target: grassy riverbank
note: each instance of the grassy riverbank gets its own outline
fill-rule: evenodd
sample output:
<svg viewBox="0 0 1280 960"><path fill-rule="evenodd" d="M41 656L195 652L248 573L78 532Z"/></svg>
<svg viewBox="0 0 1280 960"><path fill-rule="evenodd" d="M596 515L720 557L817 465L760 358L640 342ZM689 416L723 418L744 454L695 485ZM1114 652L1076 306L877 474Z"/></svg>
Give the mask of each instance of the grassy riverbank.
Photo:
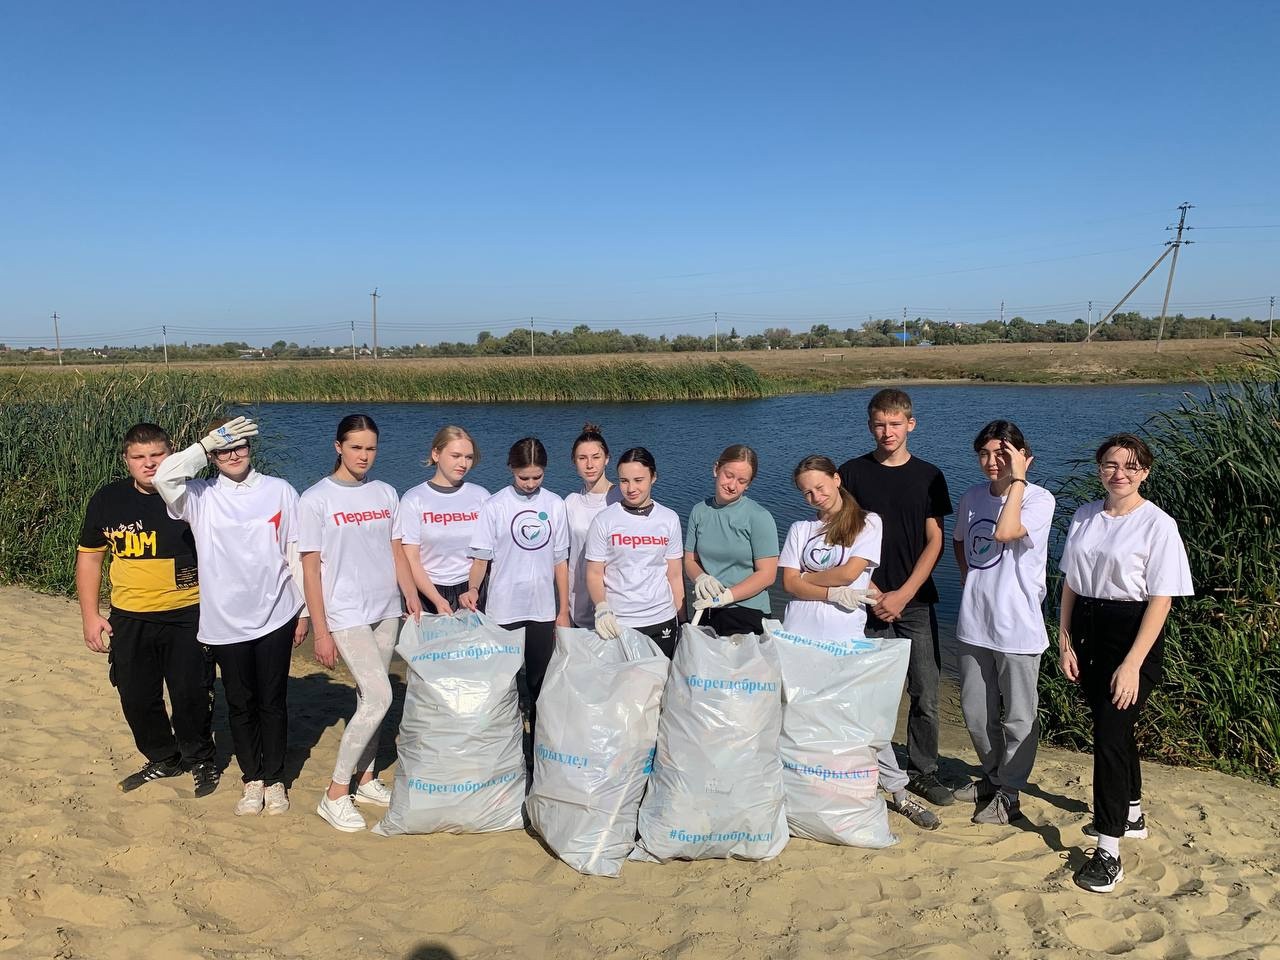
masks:
<svg viewBox="0 0 1280 960"><path fill-rule="evenodd" d="M182 372L210 383L228 402L597 402L734 399L835 390L886 382L965 382L1033 384L1214 381L1234 379L1247 370L1247 344L1237 340L1167 341L1158 353L1153 342L1066 344L989 344L974 346L797 350L711 354L685 353L527 358L392 360L263 361L174 364L169 372ZM97 378L121 367L89 366L83 368L44 366L0 367L0 391L16 380L52 380L51 390L63 389L63 378ZM129 371L164 370L150 365L136 364L122 368Z"/></svg>

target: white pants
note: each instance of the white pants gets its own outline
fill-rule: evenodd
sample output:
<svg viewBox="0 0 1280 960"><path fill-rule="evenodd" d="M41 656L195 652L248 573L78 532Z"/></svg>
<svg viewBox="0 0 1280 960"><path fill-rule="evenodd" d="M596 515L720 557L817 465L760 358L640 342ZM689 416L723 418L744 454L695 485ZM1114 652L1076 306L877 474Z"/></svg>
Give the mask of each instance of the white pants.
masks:
<svg viewBox="0 0 1280 960"><path fill-rule="evenodd" d="M361 626L333 632L333 637L341 657L357 684L357 707L342 736L334 769L333 782L347 785L355 775L371 772L378 746L381 723L391 705L392 695L388 672L398 633L400 618L390 618L371 625Z"/></svg>

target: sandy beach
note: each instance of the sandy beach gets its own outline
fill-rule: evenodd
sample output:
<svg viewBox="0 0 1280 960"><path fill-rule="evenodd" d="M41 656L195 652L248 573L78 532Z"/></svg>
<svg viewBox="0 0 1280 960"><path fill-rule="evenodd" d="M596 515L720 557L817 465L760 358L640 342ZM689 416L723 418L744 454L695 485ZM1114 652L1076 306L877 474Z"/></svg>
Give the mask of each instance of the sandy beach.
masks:
<svg viewBox="0 0 1280 960"><path fill-rule="evenodd" d="M185 775L122 795L115 782L141 764L107 677L106 658L85 650L75 604L14 588L0 588L0 733L13 787L0 809L0 955L25 958L415 958L665 958L882 957L945 958L1131 956L1280 959L1280 791L1224 775L1145 765L1149 840L1124 843L1125 880L1116 895L1092 895L1074 887L1070 875L1084 860L1091 772L1089 757L1044 748L1023 807L1027 819L1008 829L973 825L963 804L944 809L942 830L927 835L894 817L902 843L883 852L838 848L795 839L775 862L629 863L618 881L578 876L523 831L479 836L381 837L338 834L313 813L355 695L345 674L326 672L300 650L292 670L289 769L293 809L284 816L237 819L232 813L238 782L221 701L214 721L221 761L230 764L218 793L197 801ZM958 785L971 772L972 752L963 728L952 721L943 732L944 779ZM381 756L394 763L394 729L387 726Z"/></svg>

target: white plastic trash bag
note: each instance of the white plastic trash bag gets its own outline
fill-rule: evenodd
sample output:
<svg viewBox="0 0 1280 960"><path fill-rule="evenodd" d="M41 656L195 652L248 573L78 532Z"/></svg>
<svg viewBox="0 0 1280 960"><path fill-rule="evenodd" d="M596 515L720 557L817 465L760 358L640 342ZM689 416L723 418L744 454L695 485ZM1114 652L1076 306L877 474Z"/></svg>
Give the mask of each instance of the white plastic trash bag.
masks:
<svg viewBox="0 0 1280 960"><path fill-rule="evenodd" d="M676 650L663 701L653 773L638 816L639 841L631 858L649 860L724 858L763 860L777 856L788 842L778 741L781 727L781 672L773 641L751 634L717 638L709 629L686 625Z"/></svg>
<svg viewBox="0 0 1280 960"><path fill-rule="evenodd" d="M560 859L580 873L616 877L635 843L638 810L652 764L661 699L670 664L660 648L646 635L625 627L619 639L607 640L586 629L558 628L555 648L537 703L533 785L525 803L531 824Z"/></svg>
<svg viewBox="0 0 1280 960"><path fill-rule="evenodd" d="M525 770L522 746L523 727L515 679L524 662L524 631L506 631L483 615L462 610L454 616L424 616L418 624L411 618L403 625L396 649L410 666L403 715L397 740L398 760L389 810L374 830L381 835L442 832L465 833L518 829L523 826L522 806L525 790Z"/></svg>
<svg viewBox="0 0 1280 960"><path fill-rule="evenodd" d="M788 824L792 835L823 842L873 848L886 847L898 841L889 828L886 805L878 790L877 749L891 742L910 652L910 640L853 638L817 640L786 631L778 621L766 620L766 634L774 640L782 669L784 698L782 732L780 740Z"/></svg>

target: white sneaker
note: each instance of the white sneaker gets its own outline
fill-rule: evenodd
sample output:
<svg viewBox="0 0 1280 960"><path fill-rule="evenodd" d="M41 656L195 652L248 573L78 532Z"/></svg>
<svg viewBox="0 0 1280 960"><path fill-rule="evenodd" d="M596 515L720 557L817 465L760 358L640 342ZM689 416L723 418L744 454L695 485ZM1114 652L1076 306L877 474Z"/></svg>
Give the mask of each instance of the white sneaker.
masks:
<svg viewBox="0 0 1280 960"><path fill-rule="evenodd" d="M289 800L284 784L276 782L265 788L265 814L270 815L277 815L285 813L289 808Z"/></svg>
<svg viewBox="0 0 1280 960"><path fill-rule="evenodd" d="M258 815L264 808L264 783L260 780L255 780L244 784L242 797L237 802L234 810L235 816L243 816Z"/></svg>
<svg viewBox="0 0 1280 960"><path fill-rule="evenodd" d="M389 807L391 799L391 792L380 779L375 778L359 785L354 796L356 802L371 804L384 807Z"/></svg>
<svg viewBox="0 0 1280 960"><path fill-rule="evenodd" d="M366 830L366 824L363 818L356 809L350 795L345 794L337 799L330 799L326 791L317 807L317 814L339 831L352 833Z"/></svg>

